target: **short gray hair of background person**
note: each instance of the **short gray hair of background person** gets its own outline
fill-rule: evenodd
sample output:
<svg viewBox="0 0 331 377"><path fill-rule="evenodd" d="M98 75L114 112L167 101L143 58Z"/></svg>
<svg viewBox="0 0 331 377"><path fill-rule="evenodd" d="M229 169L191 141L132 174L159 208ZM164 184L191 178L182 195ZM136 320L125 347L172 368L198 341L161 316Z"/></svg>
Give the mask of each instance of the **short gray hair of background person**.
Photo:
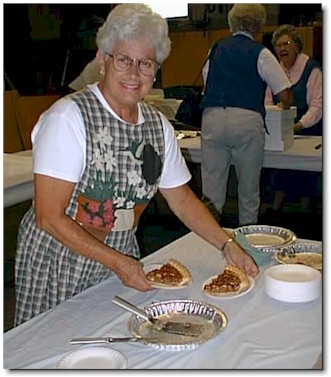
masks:
<svg viewBox="0 0 331 377"><path fill-rule="evenodd" d="M154 12L149 6L142 4L128 3L116 6L109 14L105 22L99 29L96 36L96 44L103 54L106 52L111 52L116 44L123 41L128 41L139 38L148 38L155 51L157 61L161 63L169 56L171 48L171 42L168 36L168 25L166 20L158 14Z"/></svg>
<svg viewBox="0 0 331 377"><path fill-rule="evenodd" d="M231 9L228 14L228 22L231 33L233 33L241 31L248 32L253 35L260 31L261 27L265 25L267 16L266 13L266 9L263 5L259 4L235 4Z"/></svg>
<svg viewBox="0 0 331 377"><path fill-rule="evenodd" d="M272 38L272 45L275 46L278 39L283 35L288 35L290 38L295 44L297 46L298 52L301 52L303 48L303 44L301 36L296 27L292 25L288 24L284 24L277 28L274 32Z"/></svg>

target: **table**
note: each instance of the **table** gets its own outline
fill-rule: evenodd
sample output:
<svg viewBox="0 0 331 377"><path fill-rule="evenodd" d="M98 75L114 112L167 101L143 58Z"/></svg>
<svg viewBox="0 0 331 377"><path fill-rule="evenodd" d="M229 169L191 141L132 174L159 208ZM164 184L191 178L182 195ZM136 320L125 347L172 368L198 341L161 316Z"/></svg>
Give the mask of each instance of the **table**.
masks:
<svg viewBox="0 0 331 377"><path fill-rule="evenodd" d="M265 150L264 153L263 167L267 168L286 169L309 171L322 172L322 148L316 150L315 146L322 143L322 137L316 136L304 136L300 137L295 137L293 145L284 151L275 151ZM195 138L187 138L179 140L180 147L183 155L186 160L196 163L201 163L201 140L200 136Z"/></svg>
<svg viewBox="0 0 331 377"><path fill-rule="evenodd" d="M32 198L33 194L33 184L32 161L32 150L29 150L20 152L8 154L9 153L4 153L3 157L4 175L4 181L3 202L5 208L21 202Z"/></svg>
<svg viewBox="0 0 331 377"><path fill-rule="evenodd" d="M183 100L178 100L174 98L165 99L159 98L152 98L146 101L151 105L155 107L161 112L170 120L174 120L179 107L182 101Z"/></svg>
<svg viewBox="0 0 331 377"><path fill-rule="evenodd" d="M145 262L162 263L173 257L185 264L190 270L194 280L192 285L186 288L175 290L159 290L143 293L124 286L116 275L50 310L5 333L3 339L3 357L5 369L53 369L65 354L85 346L68 344L72 337L101 336L128 336L127 322L131 314L111 302L112 296L117 295L139 306L145 306L153 302L175 299L201 300L220 307L228 318L228 325L222 334L193 350L176 352L156 350L148 346L136 343L116 343L108 346L124 353L128 359L128 369L310 369L315 363L322 350L322 296L314 301L300 304L280 302L269 297L264 290L264 266L256 279L255 288L248 294L236 299L223 299L211 298L202 294L201 287L206 279L218 273L225 262L222 254L195 234L190 233L141 260Z"/></svg>

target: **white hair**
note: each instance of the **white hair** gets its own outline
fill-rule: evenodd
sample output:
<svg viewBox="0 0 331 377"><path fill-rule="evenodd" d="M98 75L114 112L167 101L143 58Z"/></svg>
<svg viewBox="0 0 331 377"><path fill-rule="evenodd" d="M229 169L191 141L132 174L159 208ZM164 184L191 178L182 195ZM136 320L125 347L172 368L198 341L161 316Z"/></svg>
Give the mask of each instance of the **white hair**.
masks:
<svg viewBox="0 0 331 377"><path fill-rule="evenodd" d="M260 31L261 27L266 24L266 10L264 6L260 4L252 4L235 4L233 6L228 14L228 22L231 33L239 31L244 31L248 32L253 35Z"/></svg>
<svg viewBox="0 0 331 377"><path fill-rule="evenodd" d="M171 42L168 36L168 25L166 20L158 14L154 12L149 6L142 4L129 3L125 4L117 5L109 14L105 22L98 30L96 38L96 43L101 52L106 52L111 53L117 43L123 41L128 41L139 38L145 38L150 41L152 47L155 51L156 59L160 64L167 58L170 53L171 47Z"/></svg>

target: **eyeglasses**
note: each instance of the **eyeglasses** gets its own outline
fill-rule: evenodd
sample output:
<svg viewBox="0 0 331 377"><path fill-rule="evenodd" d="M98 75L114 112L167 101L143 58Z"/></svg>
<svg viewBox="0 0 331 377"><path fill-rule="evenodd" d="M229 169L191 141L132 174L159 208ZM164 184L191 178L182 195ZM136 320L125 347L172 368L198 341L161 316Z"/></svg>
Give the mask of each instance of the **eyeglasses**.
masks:
<svg viewBox="0 0 331 377"><path fill-rule="evenodd" d="M275 44L275 48L279 49L283 47L286 47L294 42L290 41L292 40L288 40L288 41L281 43L279 43Z"/></svg>
<svg viewBox="0 0 331 377"><path fill-rule="evenodd" d="M162 65L156 61L152 59L134 59L126 55L121 54L113 55L106 52L107 55L112 58L113 65L114 69L120 72L125 72L129 71L133 64L133 62L137 61L138 68L140 73L145 76L154 76L157 71Z"/></svg>

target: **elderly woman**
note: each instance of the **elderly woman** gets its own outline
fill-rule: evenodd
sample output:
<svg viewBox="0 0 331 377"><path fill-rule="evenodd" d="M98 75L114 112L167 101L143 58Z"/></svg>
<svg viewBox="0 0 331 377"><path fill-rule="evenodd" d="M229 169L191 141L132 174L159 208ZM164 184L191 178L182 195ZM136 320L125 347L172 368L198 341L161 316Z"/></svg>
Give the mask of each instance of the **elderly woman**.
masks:
<svg viewBox="0 0 331 377"><path fill-rule="evenodd" d="M302 39L298 31L294 26L285 24L281 26L273 33L272 42L276 53L282 66L292 85L291 90L294 95L294 104L297 108L297 114L295 119L294 130L294 134L313 135L322 135L322 73L320 65L306 54L302 52L303 46ZM267 212L267 221L277 221L283 204L284 198L287 194L293 193L300 198L300 210L305 211L309 211L311 206L310 197L316 195L317 189L316 174L311 172L275 171L273 178L275 182L273 187L275 191L272 207ZM265 104L269 105L278 103L277 95L273 95L272 89L268 87L266 93Z"/></svg>
<svg viewBox="0 0 331 377"><path fill-rule="evenodd" d="M294 131L295 133L311 135L322 135L322 73L320 65L306 54L302 52L303 46L302 39L298 31L294 26L285 24L281 26L273 33L272 42L279 61L290 81L292 85L291 90L294 95L294 104L297 108L297 115L295 120ZM276 104L278 100L276 94L274 97L272 89L267 87L265 103L268 105L272 104Z"/></svg>
<svg viewBox="0 0 331 377"><path fill-rule="evenodd" d="M232 35L228 38L216 43L211 50L210 57L203 71L203 75L206 79L205 92L201 105L204 109L202 119L202 186L204 199L215 215L219 219L226 200L227 186L230 166L233 161L238 180L238 191L239 225L257 224L260 202L259 183L263 160L265 137L264 119L265 115L264 100L266 88L268 84L278 96L284 107L288 107L293 99L289 89L290 83L277 60L269 50L260 44L254 41L254 37L266 21L266 12L265 7L259 4L235 4L231 9L228 15L228 22Z"/></svg>
<svg viewBox="0 0 331 377"><path fill-rule="evenodd" d="M135 233L139 216L158 189L165 198L176 215L195 232L226 254L227 262L241 266L249 275L256 276L258 269L251 257L242 250L215 221L202 202L198 200L187 184L191 177L176 141L174 130L162 114L142 101L152 86L159 68L170 52L167 22L145 5L133 4L123 4L114 8L97 34L97 54L102 80L80 91L62 98L41 116L32 133L34 162L34 182L35 188L33 205L20 223L16 264L16 297L17 301L15 324L19 324L115 274L127 286L144 292L152 289L138 260L139 254Z"/></svg>

